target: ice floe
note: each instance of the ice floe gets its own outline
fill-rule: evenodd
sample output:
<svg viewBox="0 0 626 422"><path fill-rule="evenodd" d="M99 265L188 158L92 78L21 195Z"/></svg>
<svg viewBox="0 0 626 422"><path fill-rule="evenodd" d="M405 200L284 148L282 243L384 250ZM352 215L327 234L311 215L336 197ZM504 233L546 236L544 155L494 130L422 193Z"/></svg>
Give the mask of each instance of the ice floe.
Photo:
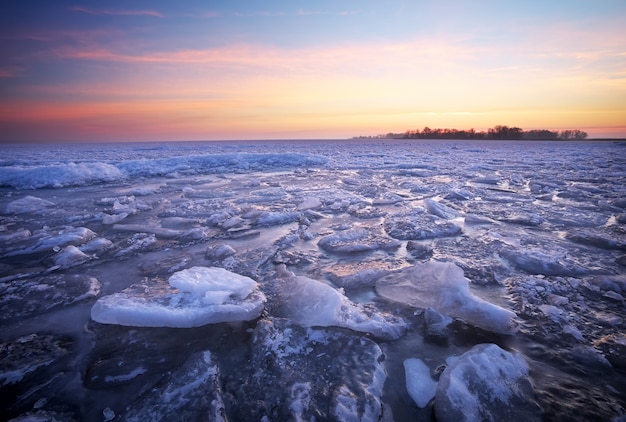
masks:
<svg viewBox="0 0 626 422"><path fill-rule="evenodd" d="M540 274L552 276L578 276L590 273L591 271L582 267L556 251L549 252L538 249L503 249L500 253L501 256L509 261L519 268L532 274Z"/></svg>
<svg viewBox="0 0 626 422"><path fill-rule="evenodd" d="M43 231L24 238L24 240L15 244L10 250L5 251L5 256L10 256L34 254L44 252L50 252L57 251L67 245L81 245L97 237L96 233L85 227L73 227L69 226L60 230Z"/></svg>
<svg viewBox="0 0 626 422"><path fill-rule="evenodd" d="M152 421L180 420L195 419L197 414L202 414L205 420L213 422L223 422L227 421L219 381L219 368L213 363L210 351L204 351L191 355L184 364L170 373L167 381L154 388L124 410L121 416L124 421L144 421L148 419Z"/></svg>
<svg viewBox="0 0 626 422"><path fill-rule="evenodd" d="M435 200L431 198L426 198L424 202L426 209L429 213L448 220L453 219L459 216L458 212L450 207Z"/></svg>
<svg viewBox="0 0 626 422"><path fill-rule="evenodd" d="M300 327L282 319L260 320L253 333L250 363L254 375L237 382L235 392L237 398L234 414L236 419L245 419L250 415L259 420L277 420L281 419L300 420L331 420L378 421L383 413L382 402L383 387L387 376L384 366L384 356L380 347L368 338L337 331ZM245 368L238 370L238 377ZM275 387L268 389L269 384Z"/></svg>
<svg viewBox="0 0 626 422"><path fill-rule="evenodd" d="M278 278L276 282L276 294L280 299L278 316L289 318L296 323L306 327L340 327L371 334L380 338L393 339L400 337L406 331L406 324L402 319L350 301L346 296L336 289L320 281L301 276L296 276L285 269L282 263L278 269Z"/></svg>
<svg viewBox="0 0 626 422"><path fill-rule="evenodd" d="M44 212L47 208L55 205L54 203L40 198L28 195L22 198L12 201L7 205L5 209L5 213L10 214L39 213Z"/></svg>
<svg viewBox="0 0 626 422"><path fill-rule="evenodd" d="M333 235L325 237L319 240L318 246L328 252L340 254L350 254L364 252L369 252L377 250L391 250L398 249L401 245L399 241L381 236L368 231L364 229L351 230L343 231Z"/></svg>
<svg viewBox="0 0 626 422"><path fill-rule="evenodd" d="M66 306L95 297L99 294L102 285L96 278L85 275L57 274L47 274L28 278L16 276L0 280L0 301L3 311L0 315L0 323L23 318L44 313L59 307Z"/></svg>
<svg viewBox="0 0 626 422"><path fill-rule="evenodd" d="M449 366L442 372L437 388L435 398L435 413L438 421L446 421L511 420L537 421L541 420L541 410L535 401L534 391L529 376L528 364L520 354L508 352L493 344L481 344L475 346L467 352L450 362Z"/></svg>
<svg viewBox="0 0 626 422"><path fill-rule="evenodd" d="M152 285L134 286L121 292L101 297L94 305L91 311L92 320L102 323L144 327L196 327L208 324L223 322L245 321L255 319L261 314L266 298L258 289L255 280L215 267L195 267L172 274L169 280L169 287L159 282Z"/></svg>
<svg viewBox="0 0 626 422"><path fill-rule="evenodd" d="M402 240L419 240L450 236L455 236L461 233L462 229L459 225L438 216L424 212L425 211L417 209L388 216L385 220L384 225L385 230L391 237Z"/></svg>
<svg viewBox="0 0 626 422"><path fill-rule="evenodd" d="M83 252L77 247L72 245L68 245L55 255L54 260L54 264L62 268L68 268L76 266L88 261L92 258Z"/></svg>
<svg viewBox="0 0 626 422"><path fill-rule="evenodd" d="M379 280L376 285L377 293L387 299L406 304L413 307L426 308L431 307L443 314L462 319L471 324L486 330L504 334L511 333L515 330L513 319L516 315L511 311L481 299L471 293L468 279L464 277L463 270L454 264L442 262L428 262L411 267L389 275Z"/></svg>
<svg viewBox="0 0 626 422"><path fill-rule="evenodd" d="M48 335L42 335L33 334L25 336L2 343L0 347L0 357L2 357L3 364L0 370L0 386L19 383L26 377L40 369L48 366L53 362L68 353L71 342L66 338L61 338ZM7 360L10 356L11 360Z"/></svg>
<svg viewBox="0 0 626 422"><path fill-rule="evenodd" d="M412 358L404 361L403 363L405 371L406 383L406 387L409 394L413 400L419 407L424 408L435 396L437 388L437 382L431 378L430 369L421 359Z"/></svg>

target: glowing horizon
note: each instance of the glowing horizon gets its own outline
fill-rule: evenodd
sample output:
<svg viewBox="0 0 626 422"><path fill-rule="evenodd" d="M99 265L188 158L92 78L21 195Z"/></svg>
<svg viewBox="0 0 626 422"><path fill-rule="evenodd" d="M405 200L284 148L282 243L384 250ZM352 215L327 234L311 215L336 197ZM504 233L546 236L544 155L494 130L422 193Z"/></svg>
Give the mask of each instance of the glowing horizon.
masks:
<svg viewBox="0 0 626 422"><path fill-rule="evenodd" d="M264 10L254 2L213 2L209 11L199 2L188 2L176 8L165 2L108 2L106 8L95 2L41 4L40 10L16 5L1 17L0 41L6 54L0 67L0 141L54 140L59 141L110 141L314 138L342 138L433 127L483 130L498 124L531 129L581 129L593 137L626 137L626 3L608 0L592 7L585 1L552 2L547 6L536 0L509 6L496 1L481 1L471 6L458 1L405 3L396 0L383 6L375 2L318 2L315 11L293 2L274 2Z"/></svg>

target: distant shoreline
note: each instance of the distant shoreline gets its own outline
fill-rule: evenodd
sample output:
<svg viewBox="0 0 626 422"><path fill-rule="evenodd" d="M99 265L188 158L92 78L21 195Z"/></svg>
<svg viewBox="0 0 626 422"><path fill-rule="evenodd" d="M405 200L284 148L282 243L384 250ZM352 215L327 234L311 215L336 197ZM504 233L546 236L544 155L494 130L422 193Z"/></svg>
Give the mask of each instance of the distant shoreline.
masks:
<svg viewBox="0 0 626 422"><path fill-rule="evenodd" d="M351 143L355 144L362 143L390 142L399 143L422 142L444 143L475 142L485 143L506 142L534 143L542 142L570 144L577 143L603 142L626 143L626 138L589 138L581 140L543 139L498 139L480 138L476 139L458 138L433 139L419 138L389 138L369 136L359 136L350 138L298 138L219 140L215 139L199 140L145 140L139 141L135 140L123 141L32 141L6 142L0 142L0 151L3 147L54 146L109 145L146 145L179 143L184 144L256 144L297 144L314 143L318 144L329 143Z"/></svg>

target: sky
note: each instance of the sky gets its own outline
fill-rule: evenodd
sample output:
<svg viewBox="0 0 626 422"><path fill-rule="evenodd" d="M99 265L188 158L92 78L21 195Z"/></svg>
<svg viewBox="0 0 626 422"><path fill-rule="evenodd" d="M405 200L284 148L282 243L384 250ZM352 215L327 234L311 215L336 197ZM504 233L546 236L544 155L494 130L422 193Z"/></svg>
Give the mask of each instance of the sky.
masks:
<svg viewBox="0 0 626 422"><path fill-rule="evenodd" d="M209 1L56 1L6 0L0 7L0 141L136 141L337 138L428 128L485 129L498 125L550 130L581 129L593 137L626 137L626 0L436 0Z"/></svg>

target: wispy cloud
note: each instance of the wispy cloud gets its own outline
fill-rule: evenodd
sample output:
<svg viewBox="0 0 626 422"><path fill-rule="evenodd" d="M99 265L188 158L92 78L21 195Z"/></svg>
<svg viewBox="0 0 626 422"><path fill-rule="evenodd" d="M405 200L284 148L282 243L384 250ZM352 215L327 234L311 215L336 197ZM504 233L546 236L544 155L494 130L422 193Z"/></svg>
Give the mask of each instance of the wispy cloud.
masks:
<svg viewBox="0 0 626 422"><path fill-rule="evenodd" d="M347 10L337 11L315 10L298 9L297 11L285 12L287 11L264 11L242 12L235 12L233 15L237 17L290 17L297 16L301 17L310 16L348 16L360 14L361 10Z"/></svg>
<svg viewBox="0 0 626 422"><path fill-rule="evenodd" d="M261 57L261 53L255 53L252 47L243 47L238 47L221 49L187 50L168 52L159 52L147 54L126 54L108 49L96 48L92 49L72 48L59 48L54 50L54 54L59 58L68 59L100 61L107 62L138 63L193 64L239 64L246 65L258 61Z"/></svg>
<svg viewBox="0 0 626 422"><path fill-rule="evenodd" d="M54 56L61 59L66 59L129 63L199 64L255 66L309 73L325 69L335 72L339 69L358 70L362 73L372 69L387 68L389 63L399 66L399 70L411 68L421 64L438 65L446 65L475 60L475 52L470 49L438 40L411 40L397 43L351 43L343 45L299 48L295 49L256 44L239 44L229 45L222 48L192 49L131 54L121 50L99 47L95 44L92 48L84 47L60 47L52 50Z"/></svg>
<svg viewBox="0 0 626 422"><path fill-rule="evenodd" d="M327 11L313 10L309 10L299 9L294 15L301 16L327 15L330 16L347 16L361 14L360 10L332 11L334 12Z"/></svg>
<svg viewBox="0 0 626 422"><path fill-rule="evenodd" d="M122 10L100 9L99 10L86 8L81 6L73 6L71 10L88 14L95 15L103 15L126 16L146 16L157 17L161 18L165 16L158 11L150 10Z"/></svg>

